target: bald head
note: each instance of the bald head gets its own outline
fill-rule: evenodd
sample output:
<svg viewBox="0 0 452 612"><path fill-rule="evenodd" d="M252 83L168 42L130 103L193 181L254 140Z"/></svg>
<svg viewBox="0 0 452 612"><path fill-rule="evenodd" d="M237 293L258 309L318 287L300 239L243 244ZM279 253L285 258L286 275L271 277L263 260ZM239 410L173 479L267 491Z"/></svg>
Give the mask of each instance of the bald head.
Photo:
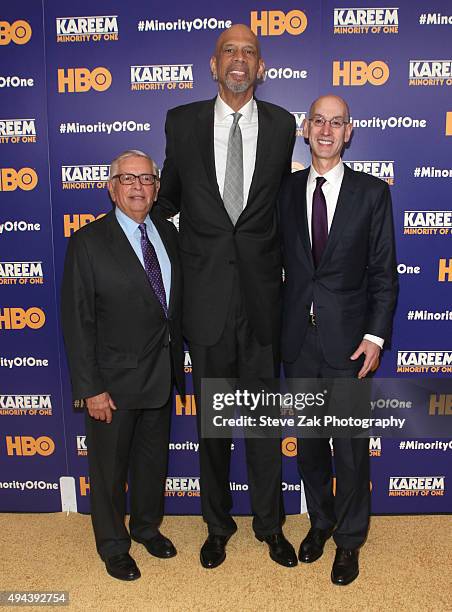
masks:
<svg viewBox="0 0 452 612"><path fill-rule="evenodd" d="M219 94L223 101L236 111L246 104L252 97L257 80L263 77L265 70L265 66L260 54L260 47L256 36L247 25L237 24L222 32L217 41L215 51L209 62L214 80L218 81L218 88Z"/></svg>
<svg viewBox="0 0 452 612"><path fill-rule="evenodd" d="M323 175L336 166L340 161L343 148L350 139L353 127L350 123L350 114L348 105L343 98L333 95L327 95L317 98L311 105L308 117L303 122L303 136L309 141L312 158L312 164L319 174Z"/></svg>
<svg viewBox="0 0 452 612"><path fill-rule="evenodd" d="M347 103L342 97L331 94L332 95L327 95L321 96L314 101L311 105L309 112L309 118L316 114L319 107L329 107L334 108L337 112L340 108L340 113L347 122L350 120L350 112L349 107Z"/></svg>
<svg viewBox="0 0 452 612"><path fill-rule="evenodd" d="M243 39L247 39L252 40L254 45L257 50L258 58L260 58L260 45L257 37L249 27L244 24L235 24L221 33L217 40L215 48L215 54L217 57L225 41L236 38Z"/></svg>

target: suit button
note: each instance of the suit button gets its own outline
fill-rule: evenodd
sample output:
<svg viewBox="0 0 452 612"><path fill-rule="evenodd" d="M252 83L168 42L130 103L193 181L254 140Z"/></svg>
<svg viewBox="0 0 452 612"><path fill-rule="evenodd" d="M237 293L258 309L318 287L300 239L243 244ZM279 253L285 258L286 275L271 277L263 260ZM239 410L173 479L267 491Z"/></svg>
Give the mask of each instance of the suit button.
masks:
<svg viewBox="0 0 452 612"><path fill-rule="evenodd" d="M234 260L230 260L229 259L228 264L233 265L237 264L236 263L236 261Z"/></svg>

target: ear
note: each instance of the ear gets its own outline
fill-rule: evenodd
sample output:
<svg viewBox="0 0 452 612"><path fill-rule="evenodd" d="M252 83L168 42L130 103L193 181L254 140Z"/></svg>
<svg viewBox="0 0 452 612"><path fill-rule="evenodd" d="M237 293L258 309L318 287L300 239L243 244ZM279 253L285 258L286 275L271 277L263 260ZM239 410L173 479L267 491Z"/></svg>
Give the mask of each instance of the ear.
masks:
<svg viewBox="0 0 452 612"><path fill-rule="evenodd" d="M264 79L265 71L266 69L264 60L261 57L259 60L259 65L257 73L257 78L260 79Z"/></svg>
<svg viewBox="0 0 452 612"><path fill-rule="evenodd" d="M156 201L158 197L158 193L160 188L160 182L161 181L157 180L154 185L155 185L154 194L153 202L155 202Z"/></svg>
<svg viewBox="0 0 452 612"><path fill-rule="evenodd" d="M309 138L309 123L307 118L305 118L302 125L303 135L304 138L307 139Z"/></svg>
<svg viewBox="0 0 452 612"><path fill-rule="evenodd" d="M353 127L351 123L349 123L345 126L344 141L346 144L350 139L353 129Z"/></svg>
<svg viewBox="0 0 452 612"><path fill-rule="evenodd" d="M113 184L112 180L111 180L109 181L108 182L108 190L110 197L114 204L116 202L116 198L115 196Z"/></svg>
<svg viewBox="0 0 452 612"><path fill-rule="evenodd" d="M217 80L218 76L217 75L217 66L216 57L214 56L212 56L210 60L210 67L213 79L216 80Z"/></svg>

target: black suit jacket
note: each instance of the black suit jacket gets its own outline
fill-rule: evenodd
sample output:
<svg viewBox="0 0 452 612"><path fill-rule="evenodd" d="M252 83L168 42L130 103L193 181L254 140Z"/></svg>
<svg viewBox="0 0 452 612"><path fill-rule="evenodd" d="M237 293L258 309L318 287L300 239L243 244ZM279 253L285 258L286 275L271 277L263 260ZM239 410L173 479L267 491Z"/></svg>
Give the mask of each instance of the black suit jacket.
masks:
<svg viewBox="0 0 452 612"><path fill-rule="evenodd" d="M153 218L170 260L172 273L168 316L167 320L149 283L146 273L118 222L114 210L103 217L80 229L70 238L66 257L62 287L62 325L70 371L74 399L84 398L108 391L119 408L159 408L167 402L172 386L172 368L180 392L184 396L183 347L181 328L181 303L182 285L177 243L177 231L171 222Z"/></svg>
<svg viewBox="0 0 452 612"><path fill-rule="evenodd" d="M186 339L208 347L219 340L225 324L234 278L238 271L248 318L256 336L263 346L277 341L280 312L281 262L276 211L276 200L282 177L289 173L295 133L294 116L278 106L258 101L258 138L254 173L246 206L234 227L224 207L216 179L214 152L214 99L178 107L168 112L166 124L167 145L157 206L167 215L173 215L180 211L180 244L184 281L183 328Z"/></svg>
<svg viewBox="0 0 452 612"><path fill-rule="evenodd" d="M365 333L376 335L390 342L392 319L398 289L390 189L386 183L370 175L352 170L345 166L343 180L326 247L318 268L314 268L306 212L306 190L309 168L293 174L284 181L279 198L279 208L282 237L285 280L283 292L282 359L292 363L298 356L307 328L311 303L315 304L319 335L325 358L331 367L350 368L350 356L357 348Z"/></svg>

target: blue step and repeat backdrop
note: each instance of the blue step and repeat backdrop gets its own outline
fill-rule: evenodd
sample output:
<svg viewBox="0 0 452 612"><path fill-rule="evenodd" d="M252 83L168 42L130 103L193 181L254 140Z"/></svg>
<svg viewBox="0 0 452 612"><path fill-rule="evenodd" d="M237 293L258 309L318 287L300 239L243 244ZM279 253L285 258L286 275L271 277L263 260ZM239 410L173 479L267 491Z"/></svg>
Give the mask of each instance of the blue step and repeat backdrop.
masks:
<svg viewBox="0 0 452 612"><path fill-rule="evenodd" d="M257 96L285 107L296 117L297 135L293 164L295 170L309 165L309 150L301 134L301 126L312 99L328 91L343 96L350 104L355 135L343 159L352 167L388 181L393 195L400 289L392 347L385 351L378 376L395 379L448 378L452 370L451 303L452 259L451 247L452 119L452 8L450 2L402 1L394 8L378 2L354 2L351 7L327 0L215 3L199 0L192 2L100 1L18 0L1 8L0 19L0 511L46 512L67 509L89 512L89 486L82 408L72 404L58 317L61 275L68 237L111 208L105 189L110 160L123 149L136 148L150 152L161 168L164 158L164 120L169 107L215 96L216 88L210 76L209 60L220 32L234 23L248 23L259 37L267 67L266 81L258 87ZM432 391L424 411L444 420L444 439L370 439L373 513L439 513L452 511L452 394ZM191 395L185 407L175 397L166 503L167 513L198 514L200 510L195 404ZM296 439L288 437L283 439L285 508L289 514L304 511L304 493L296 471ZM242 443L235 441L231 480L236 514L250 512ZM410 402L395 391L375 399L388 415L395 407L410 410ZM190 358L187 352L185 365L190 389Z"/></svg>

